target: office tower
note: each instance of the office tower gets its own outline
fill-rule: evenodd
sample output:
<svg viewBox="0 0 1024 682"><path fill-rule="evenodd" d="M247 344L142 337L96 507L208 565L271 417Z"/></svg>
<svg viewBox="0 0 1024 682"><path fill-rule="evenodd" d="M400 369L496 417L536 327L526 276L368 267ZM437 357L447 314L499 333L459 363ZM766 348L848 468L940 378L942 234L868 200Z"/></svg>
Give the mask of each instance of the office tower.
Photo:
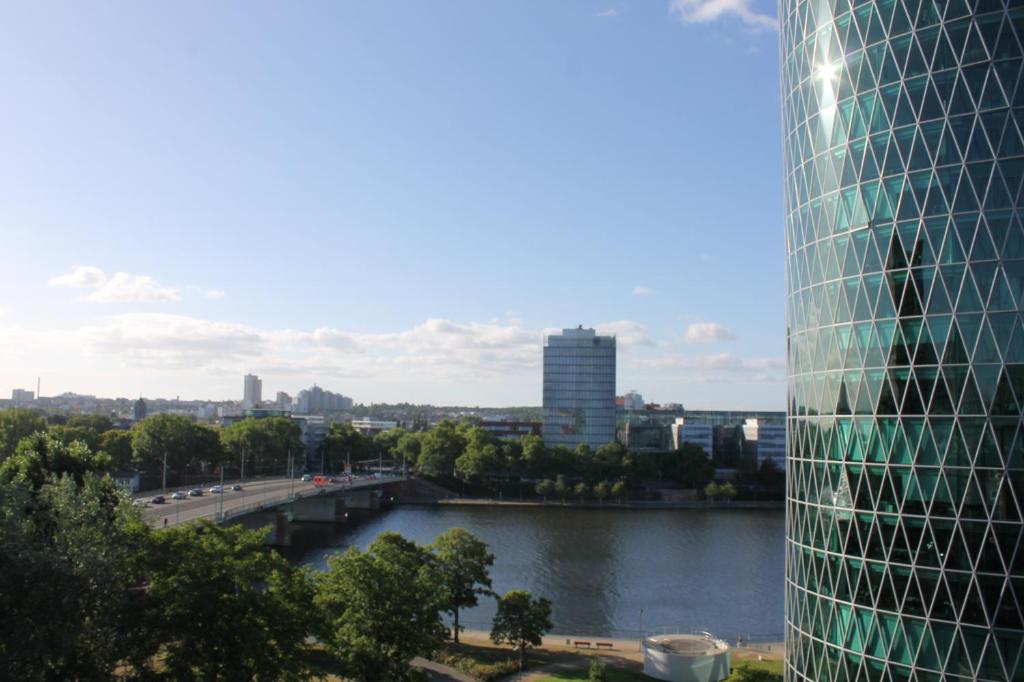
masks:
<svg viewBox="0 0 1024 682"><path fill-rule="evenodd" d="M148 409L146 403L141 396L133 405L133 420L137 422L146 418Z"/></svg>
<svg viewBox="0 0 1024 682"><path fill-rule="evenodd" d="M1021 510L1024 505L1024 433L1020 429L1024 391L1024 260L1020 189L1024 169L1022 53L1024 4L997 0L781 0L780 11L785 166L788 310L789 430L786 585L787 680L1024 680L1024 553Z"/></svg>
<svg viewBox="0 0 1024 682"><path fill-rule="evenodd" d="M615 440L616 339L612 336L598 336L593 329L584 329L580 326L546 338L543 353L543 437L548 446L563 445L573 447L584 443L595 449L600 446Z"/></svg>
<svg viewBox="0 0 1024 682"><path fill-rule="evenodd" d="M259 406L262 400L262 382L257 375L247 374L244 379L244 391L242 404L244 408L253 408Z"/></svg>

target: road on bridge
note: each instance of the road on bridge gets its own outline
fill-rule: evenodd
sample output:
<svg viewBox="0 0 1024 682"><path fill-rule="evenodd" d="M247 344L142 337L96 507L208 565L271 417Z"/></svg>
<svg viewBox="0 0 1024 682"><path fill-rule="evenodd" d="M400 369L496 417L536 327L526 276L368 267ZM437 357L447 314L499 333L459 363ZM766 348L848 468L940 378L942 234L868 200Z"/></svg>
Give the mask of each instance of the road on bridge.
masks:
<svg viewBox="0 0 1024 682"><path fill-rule="evenodd" d="M210 493L208 487L202 488L203 496L189 497L183 500L173 500L170 492L165 497L165 502L160 504L149 502L142 513L143 519L153 527L168 527L204 518L215 519L221 511L226 516L232 516L235 511L265 503L283 502L292 494L306 496L317 489L312 481L307 482L297 479L279 478L243 482L241 491L231 491L231 483L225 483L224 493ZM380 479L355 478L351 483L331 484L324 490L334 490L374 486L381 483ZM139 500L150 500L154 493L135 498Z"/></svg>

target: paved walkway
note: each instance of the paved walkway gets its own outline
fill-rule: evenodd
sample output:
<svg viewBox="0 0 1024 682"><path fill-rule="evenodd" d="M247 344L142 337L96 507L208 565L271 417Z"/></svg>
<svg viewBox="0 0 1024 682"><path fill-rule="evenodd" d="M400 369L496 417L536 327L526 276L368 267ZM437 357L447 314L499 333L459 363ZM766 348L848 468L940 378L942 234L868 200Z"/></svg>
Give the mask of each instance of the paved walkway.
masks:
<svg viewBox="0 0 1024 682"><path fill-rule="evenodd" d="M420 657L417 657L412 660L411 665L427 672L432 680L439 682L481 682L478 678L463 673L450 666L437 662L428 660Z"/></svg>

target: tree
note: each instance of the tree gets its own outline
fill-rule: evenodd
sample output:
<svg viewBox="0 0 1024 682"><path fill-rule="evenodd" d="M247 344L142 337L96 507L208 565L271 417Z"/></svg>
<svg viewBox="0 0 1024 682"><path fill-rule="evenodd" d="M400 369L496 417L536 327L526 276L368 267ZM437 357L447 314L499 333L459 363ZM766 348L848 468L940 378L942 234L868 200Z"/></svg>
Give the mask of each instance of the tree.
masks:
<svg viewBox="0 0 1024 682"><path fill-rule="evenodd" d="M570 490L570 487L565 476L560 474L556 477L554 485L554 490L564 502L566 497Z"/></svg>
<svg viewBox="0 0 1024 682"><path fill-rule="evenodd" d="M306 677L307 639L315 629L312 580L266 544L265 531L246 530L240 526L219 526L207 520L155 533L147 557L149 586L146 595L152 627L164 643L162 662L172 680L297 680Z"/></svg>
<svg viewBox="0 0 1024 682"><path fill-rule="evenodd" d="M605 663L600 658L593 658L588 669L588 682L608 682L607 667Z"/></svg>
<svg viewBox="0 0 1024 682"><path fill-rule="evenodd" d="M704 488L704 492L705 496L708 500L712 500L716 497L721 493L720 487L714 482L709 482Z"/></svg>
<svg viewBox="0 0 1024 682"><path fill-rule="evenodd" d="M409 660L418 655L426 656L442 645L446 631L439 614L446 605L438 571L425 549L396 533L386 532L380 534L364 553L353 547L343 554L329 557L327 571L317 576L316 603L326 623L323 639L342 664L345 676L361 682L381 682L410 679Z"/></svg>
<svg viewBox="0 0 1024 682"><path fill-rule="evenodd" d="M398 445L401 440L407 433L404 429L396 427L379 433L373 437L373 447L380 453L390 458L396 458L400 456L398 449Z"/></svg>
<svg viewBox="0 0 1024 682"><path fill-rule="evenodd" d="M87 473L104 471L109 468L110 458L103 453L93 454L84 443L77 441L67 444L46 433L38 432L19 442L14 455L0 464L0 482L21 481L37 491L45 484L66 475L71 477L76 483L81 484Z"/></svg>
<svg viewBox="0 0 1024 682"><path fill-rule="evenodd" d="M99 449L109 455L112 467L117 470L129 469L133 465L132 432L128 430L111 429L102 433L100 438Z"/></svg>
<svg viewBox="0 0 1024 682"><path fill-rule="evenodd" d="M361 460L368 459L373 455L373 443L369 438L358 431L349 423L333 423L330 428L321 446L321 455L324 459L324 471L336 471L343 465L350 466L353 461L357 462Z"/></svg>
<svg viewBox="0 0 1024 682"><path fill-rule="evenodd" d="M573 489L574 494L580 499L580 502L583 502L584 498L588 495L589 491L589 486L584 482L580 482L575 485Z"/></svg>
<svg viewBox="0 0 1024 682"><path fill-rule="evenodd" d="M595 498L602 502L610 495L610 484L606 481L601 481L594 486L593 493Z"/></svg>
<svg viewBox="0 0 1024 682"><path fill-rule="evenodd" d="M728 501L731 501L737 495L737 491L734 485L730 482L725 482L719 489L718 493Z"/></svg>
<svg viewBox="0 0 1024 682"><path fill-rule="evenodd" d="M405 433L399 440L397 444L397 451L403 460L403 467L408 468L410 464L415 465L418 460L420 451L420 436L416 433Z"/></svg>
<svg viewBox="0 0 1024 682"><path fill-rule="evenodd" d="M437 537L430 549L436 560L445 598L445 610L453 616L453 640L457 643L459 639L459 617L460 609L471 608L477 605L479 594L490 594L491 582L489 571L494 562L494 555L489 552L487 544L462 528L452 528Z"/></svg>
<svg viewBox="0 0 1024 682"><path fill-rule="evenodd" d="M201 462L220 463L224 458L224 452L218 439L213 437L217 433L208 427L195 424L192 420L184 416L162 413L144 419L134 427L132 443L134 458L143 464L147 471L156 472L161 471L166 461L167 468L177 471L183 471L189 464Z"/></svg>
<svg viewBox="0 0 1024 682"><path fill-rule="evenodd" d="M625 475L625 465L630 462L629 451L619 441L612 441L601 446L597 449L589 463L590 474L596 477L614 476Z"/></svg>
<svg viewBox="0 0 1024 682"><path fill-rule="evenodd" d="M526 649L532 646L539 646L542 642L542 638L553 626L550 619L551 611L551 602L545 598L534 599L530 592L522 590L511 590L499 599L490 635L491 640L496 644L510 644L519 654L519 669L524 670L526 663Z"/></svg>
<svg viewBox="0 0 1024 682"><path fill-rule="evenodd" d="M86 428L100 435L115 428L110 418L104 415L73 415L66 421L66 426L74 428Z"/></svg>
<svg viewBox="0 0 1024 682"><path fill-rule="evenodd" d="M0 462L13 455L18 444L22 439L35 433L48 430L45 418L39 413L33 410L21 408L12 408L0 411Z"/></svg>
<svg viewBox="0 0 1024 682"><path fill-rule="evenodd" d="M627 486L625 482L620 480L613 484L611 490L611 496L624 502L627 494Z"/></svg>
<svg viewBox="0 0 1024 682"><path fill-rule="evenodd" d="M36 489L23 480L0 483L0 680L88 680L115 679L118 667L125 678L133 677L156 650L157 643L143 626L142 607L135 587L143 583L137 557L148 531L126 497L109 478L86 473L79 482L70 476L51 477Z"/></svg>
<svg viewBox="0 0 1024 682"><path fill-rule="evenodd" d="M684 443L675 453L672 464L675 471L674 478L678 484L691 488L699 488L704 486L714 478L714 467L701 447L691 443Z"/></svg>
<svg viewBox="0 0 1024 682"><path fill-rule="evenodd" d="M531 434L521 438L522 454L522 463L527 473L534 474L546 473L550 468L550 453L540 436Z"/></svg>
<svg viewBox="0 0 1024 682"><path fill-rule="evenodd" d="M535 492L542 497L542 500L546 502L547 497L555 492L555 483L549 479L545 479L538 482L535 487Z"/></svg>
<svg viewBox="0 0 1024 682"><path fill-rule="evenodd" d="M290 419L285 417L274 417L260 419L249 417L233 423L221 430L220 435L223 446L227 454L226 459L239 462L240 468L253 475L284 472L289 460L300 461L299 456L306 452L301 440L301 428Z"/></svg>
<svg viewBox="0 0 1024 682"><path fill-rule="evenodd" d="M462 453L465 447L465 440L463 436L450 421L445 420L426 433L421 440L417 469L423 475L434 477L448 477L453 475L455 461Z"/></svg>

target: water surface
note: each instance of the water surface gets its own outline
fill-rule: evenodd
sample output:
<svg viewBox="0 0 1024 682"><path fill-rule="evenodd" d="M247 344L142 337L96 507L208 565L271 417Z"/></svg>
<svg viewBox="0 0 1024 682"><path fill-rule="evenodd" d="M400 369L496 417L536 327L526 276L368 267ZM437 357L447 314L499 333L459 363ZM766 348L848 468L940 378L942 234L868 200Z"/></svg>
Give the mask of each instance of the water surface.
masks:
<svg viewBox="0 0 1024 682"><path fill-rule="evenodd" d="M783 637L784 512L760 510L648 510L446 506L438 507L404 506L387 511L344 527L310 526L295 534L297 562L324 569L326 555L354 545L364 549L381 531L394 531L425 545L450 527L463 527L487 542L497 558L491 572L495 590L502 592L519 587L552 600L554 632L611 637L635 637L640 630L705 628L721 636ZM463 614L462 621L468 628L489 629L494 610L494 599L483 598L479 606Z"/></svg>

